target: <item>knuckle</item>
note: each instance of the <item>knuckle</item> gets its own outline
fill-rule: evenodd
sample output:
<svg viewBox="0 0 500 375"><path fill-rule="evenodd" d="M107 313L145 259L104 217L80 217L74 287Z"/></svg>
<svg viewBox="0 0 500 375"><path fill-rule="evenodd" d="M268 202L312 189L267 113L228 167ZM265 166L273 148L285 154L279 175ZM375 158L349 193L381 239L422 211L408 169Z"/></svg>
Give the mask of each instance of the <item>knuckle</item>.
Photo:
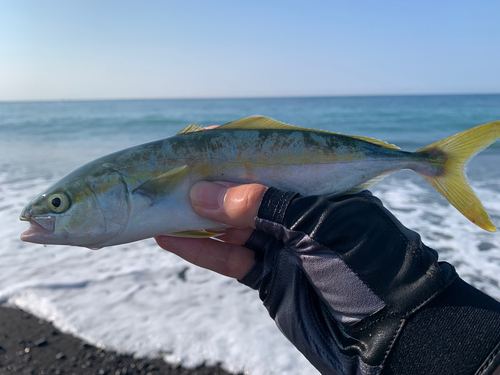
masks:
<svg viewBox="0 0 500 375"><path fill-rule="evenodd" d="M224 204L225 210L227 215L230 219L247 221L248 217L256 214L261 200L264 193L267 188L258 184L248 184L239 186L229 189Z"/></svg>
<svg viewBox="0 0 500 375"><path fill-rule="evenodd" d="M261 202L263 194L267 189L266 187L258 184L250 184L252 185L247 185L246 204L246 208L249 210L257 210Z"/></svg>

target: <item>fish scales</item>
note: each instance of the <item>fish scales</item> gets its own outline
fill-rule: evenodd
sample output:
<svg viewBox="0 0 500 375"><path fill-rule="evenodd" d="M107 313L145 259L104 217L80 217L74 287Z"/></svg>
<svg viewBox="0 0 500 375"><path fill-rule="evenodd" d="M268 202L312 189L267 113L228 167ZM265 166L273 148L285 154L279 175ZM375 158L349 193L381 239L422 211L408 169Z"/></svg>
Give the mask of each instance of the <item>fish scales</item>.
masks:
<svg viewBox="0 0 500 375"><path fill-rule="evenodd" d="M140 148L136 150L132 149L127 155L119 156L120 160L113 161L111 157L110 162L124 166L124 170L147 168L151 159L155 160L158 169L169 169L183 164L194 165L211 161L221 161L246 162L266 165L273 164L300 164L346 162L360 162L373 159L402 160L413 161L417 160L428 161L414 154L396 150L382 149L378 146L362 141L334 135L316 134L312 132L290 131L238 131L230 130L226 131L214 129L203 134L196 134L176 136L163 141L154 142L146 151ZM145 154L149 156L139 157Z"/></svg>
<svg viewBox="0 0 500 375"><path fill-rule="evenodd" d="M255 116L223 125L215 129L203 130L197 126L190 126L173 137L137 146L102 157L77 169L44 191L27 205L21 215L21 220L30 221L31 227L20 237L26 241L48 244L65 244L90 247L110 246L165 234L200 233L203 237L205 229L224 228L219 224L201 217L190 206L189 191L194 183L203 180L214 181L221 180L239 183L259 183L305 194L319 194L331 196L355 192L368 186L388 174L401 169L411 169L420 174L469 219L486 230L496 230L484 208L468 185L463 172L466 161L500 137L500 121L485 124L435 143L415 152L406 152L384 142L359 136L349 136L287 125L265 117Z"/></svg>
<svg viewBox="0 0 500 375"><path fill-rule="evenodd" d="M309 179L314 180L314 175L324 177L326 172L334 179L345 173L345 167L358 169L360 173L352 177L346 185L336 189L329 181L323 181L300 189L301 193L335 194L350 189L353 185L365 182L387 169L399 169L410 166L423 158L414 154L396 150L382 149L378 146L359 140L333 134L325 134L292 130L261 130L245 131L216 129L211 131L177 136L131 151L125 160L109 160L109 164L122 165L124 174L140 184L158 173L158 170L168 170L184 165L191 167L205 179L231 179L238 182L255 182L268 183L287 189L296 187L296 174L309 175L310 171L321 170L321 174L315 173ZM350 166L333 165L333 163L358 163L358 166ZM241 173L234 164L244 166L245 172ZM313 186L322 185L322 190L314 191ZM257 169L275 167L265 172ZM395 164L392 168L388 168L389 161ZM322 164L326 164L331 167L318 167ZM236 168L237 173L230 173ZM158 157L165 154L169 157Z"/></svg>

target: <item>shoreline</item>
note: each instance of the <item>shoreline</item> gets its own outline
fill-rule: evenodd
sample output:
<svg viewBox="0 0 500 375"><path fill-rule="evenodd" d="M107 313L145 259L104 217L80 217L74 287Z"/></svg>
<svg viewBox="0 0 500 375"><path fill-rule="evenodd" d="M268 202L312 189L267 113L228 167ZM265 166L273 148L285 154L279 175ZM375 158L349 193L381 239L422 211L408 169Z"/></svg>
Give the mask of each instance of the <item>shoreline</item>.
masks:
<svg viewBox="0 0 500 375"><path fill-rule="evenodd" d="M232 375L218 366L201 366L191 369L168 364L160 358L136 358L131 355L120 354L112 350L99 348L69 334L63 333L53 326L51 322L40 319L24 311L14 307L8 307L0 305L0 375L15 374L65 375L69 374L82 375L154 375L158 374L173 375Z"/></svg>

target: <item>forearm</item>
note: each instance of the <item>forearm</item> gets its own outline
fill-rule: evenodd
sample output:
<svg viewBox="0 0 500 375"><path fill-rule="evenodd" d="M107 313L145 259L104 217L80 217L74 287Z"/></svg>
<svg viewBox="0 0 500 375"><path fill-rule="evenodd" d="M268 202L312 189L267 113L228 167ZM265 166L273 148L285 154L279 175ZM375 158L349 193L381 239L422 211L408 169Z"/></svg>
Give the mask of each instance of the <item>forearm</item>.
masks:
<svg viewBox="0 0 500 375"><path fill-rule="evenodd" d="M438 264L436 253L422 244L418 235L403 226L372 197L362 195L349 202L342 198L332 203L320 197L301 197L272 190L264 196L256 223L258 230L246 243L250 248L261 249L257 265L242 281L258 289L266 307L282 331L322 373L407 374L490 374L499 365L498 346L500 339L500 304L458 279L452 268L446 264ZM356 233L363 233L362 239Z"/></svg>
<svg viewBox="0 0 500 375"><path fill-rule="evenodd" d="M500 310L499 303L466 283L461 279L457 279L443 292L408 319L385 364L383 374L451 374L492 374L496 367L500 366Z"/></svg>

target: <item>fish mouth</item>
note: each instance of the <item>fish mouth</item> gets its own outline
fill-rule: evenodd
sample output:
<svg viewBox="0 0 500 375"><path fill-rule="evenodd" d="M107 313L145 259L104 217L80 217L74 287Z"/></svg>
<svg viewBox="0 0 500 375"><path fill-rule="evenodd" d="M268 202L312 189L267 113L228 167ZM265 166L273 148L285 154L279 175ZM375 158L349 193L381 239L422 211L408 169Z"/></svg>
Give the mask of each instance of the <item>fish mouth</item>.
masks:
<svg viewBox="0 0 500 375"><path fill-rule="evenodd" d="M51 216L46 216L40 215L34 216L28 217L30 216L21 215L20 218L21 221L28 221L30 225L29 229L25 231L21 234L21 240L26 242L41 243L43 244L52 239L53 237L55 226L55 217Z"/></svg>

